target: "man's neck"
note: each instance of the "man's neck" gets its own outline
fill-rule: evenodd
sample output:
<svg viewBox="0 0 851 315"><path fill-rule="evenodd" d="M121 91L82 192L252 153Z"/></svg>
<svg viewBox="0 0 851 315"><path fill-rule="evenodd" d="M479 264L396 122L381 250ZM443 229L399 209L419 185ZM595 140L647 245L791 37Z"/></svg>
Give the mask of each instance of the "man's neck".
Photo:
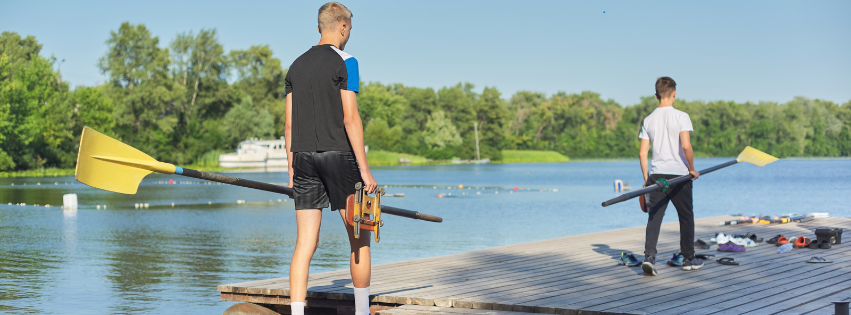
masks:
<svg viewBox="0 0 851 315"><path fill-rule="evenodd" d="M659 106L660 108L665 107L672 107L674 103L674 98L665 98L660 100L660 104Z"/></svg>
<svg viewBox="0 0 851 315"><path fill-rule="evenodd" d="M341 47L341 39L335 36L322 36L319 43L316 45L324 45L329 44L334 46L342 50L340 47Z"/></svg>

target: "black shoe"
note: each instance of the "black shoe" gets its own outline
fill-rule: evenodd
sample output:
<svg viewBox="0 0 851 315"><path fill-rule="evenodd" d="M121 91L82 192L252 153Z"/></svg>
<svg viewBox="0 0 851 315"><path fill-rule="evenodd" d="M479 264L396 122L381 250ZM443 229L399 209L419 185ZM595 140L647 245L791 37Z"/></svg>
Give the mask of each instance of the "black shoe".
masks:
<svg viewBox="0 0 851 315"><path fill-rule="evenodd" d="M703 266L704 266L704 263L702 259L696 258L693 258L689 259L685 259L682 266L682 270L687 271L693 270L697 270Z"/></svg>
<svg viewBox="0 0 851 315"><path fill-rule="evenodd" d="M644 261L641 266L644 272L645 277L646 276L656 276L657 274L655 267L654 268L655 262L655 257L653 256L646 256Z"/></svg>

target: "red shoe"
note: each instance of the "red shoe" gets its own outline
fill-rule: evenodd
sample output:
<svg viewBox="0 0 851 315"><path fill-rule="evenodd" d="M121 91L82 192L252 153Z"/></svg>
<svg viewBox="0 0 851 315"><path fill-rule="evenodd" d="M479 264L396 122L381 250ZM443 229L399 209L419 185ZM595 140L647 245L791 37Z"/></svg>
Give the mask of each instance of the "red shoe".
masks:
<svg viewBox="0 0 851 315"><path fill-rule="evenodd" d="M811 243L811 239L801 236L797 238L793 247L796 248L802 248L806 247Z"/></svg>
<svg viewBox="0 0 851 315"><path fill-rule="evenodd" d="M780 236L777 241L776 244L778 246L779 246L783 245L788 244L788 239L784 236Z"/></svg>

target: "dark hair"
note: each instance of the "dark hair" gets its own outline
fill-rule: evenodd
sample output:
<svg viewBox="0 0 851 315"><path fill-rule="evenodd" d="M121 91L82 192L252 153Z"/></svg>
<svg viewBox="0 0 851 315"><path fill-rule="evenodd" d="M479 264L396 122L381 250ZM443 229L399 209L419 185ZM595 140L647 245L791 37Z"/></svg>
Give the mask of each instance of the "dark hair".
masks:
<svg viewBox="0 0 851 315"><path fill-rule="evenodd" d="M676 82L672 78L668 77L661 77L657 79L655 85L656 93L657 97L662 98L669 97L676 89Z"/></svg>

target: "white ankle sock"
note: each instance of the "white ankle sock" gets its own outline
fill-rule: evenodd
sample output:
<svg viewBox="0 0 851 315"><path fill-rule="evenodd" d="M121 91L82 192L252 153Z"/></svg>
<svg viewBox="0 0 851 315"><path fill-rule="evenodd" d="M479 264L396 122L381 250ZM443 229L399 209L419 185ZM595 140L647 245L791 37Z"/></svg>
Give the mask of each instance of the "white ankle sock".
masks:
<svg viewBox="0 0 851 315"><path fill-rule="evenodd" d="M291 314L294 315L304 315L304 312L305 302L291 302Z"/></svg>
<svg viewBox="0 0 851 315"><path fill-rule="evenodd" d="M355 302L355 315L369 315L369 297L370 287L364 288L354 288Z"/></svg>

